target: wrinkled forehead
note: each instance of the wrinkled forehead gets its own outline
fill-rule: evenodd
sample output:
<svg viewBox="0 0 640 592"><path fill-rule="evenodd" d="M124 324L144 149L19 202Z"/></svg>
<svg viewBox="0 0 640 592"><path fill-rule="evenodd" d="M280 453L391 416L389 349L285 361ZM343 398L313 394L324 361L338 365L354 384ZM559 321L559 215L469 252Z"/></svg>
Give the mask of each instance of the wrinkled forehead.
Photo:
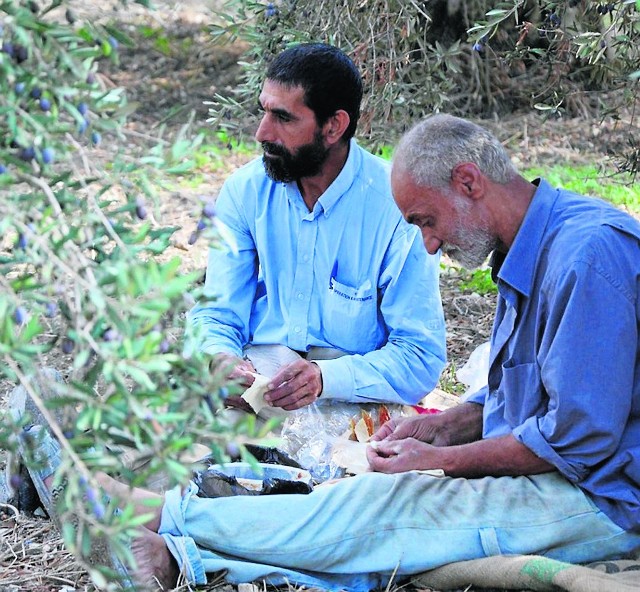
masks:
<svg viewBox="0 0 640 592"><path fill-rule="evenodd" d="M417 181L414 172L400 160L394 160L391 167L390 179L392 188L397 186L398 191L417 191L421 186ZM422 189L430 189L427 187L422 185Z"/></svg>
<svg viewBox="0 0 640 592"><path fill-rule="evenodd" d="M409 170L400 163L392 168L391 179L391 187L394 199L404 218L410 221L417 218L435 214L442 210L447 211L455 207L458 200L451 199L451 192L449 188L436 188L423 185L417 183Z"/></svg>
<svg viewBox="0 0 640 592"><path fill-rule="evenodd" d="M421 193L424 189L419 187L414 180L412 176L405 166L398 162L394 162L391 171L391 188L394 199L404 216L407 210L418 200Z"/></svg>

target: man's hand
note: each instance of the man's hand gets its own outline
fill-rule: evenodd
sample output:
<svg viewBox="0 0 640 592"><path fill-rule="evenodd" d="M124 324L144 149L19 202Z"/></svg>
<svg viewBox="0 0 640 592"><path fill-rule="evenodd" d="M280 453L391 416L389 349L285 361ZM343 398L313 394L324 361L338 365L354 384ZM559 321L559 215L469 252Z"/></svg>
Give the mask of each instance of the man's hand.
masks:
<svg viewBox="0 0 640 592"><path fill-rule="evenodd" d="M437 446L419 441L415 438L374 440L367 448L366 453L371 468L375 471L393 473L414 470L442 469L447 476L471 478L489 476L513 476L537 474L557 470L553 465L539 457L511 434L502 436L475 440L443 446ZM473 430L467 429L460 434L470 435ZM408 425L419 426L421 422L412 422ZM468 412L473 416L474 410L469 407Z"/></svg>
<svg viewBox="0 0 640 592"><path fill-rule="evenodd" d="M252 385L255 379L252 373L257 373L253 364L249 361L234 355L226 353L219 353L214 356L210 364L210 369L215 372L219 371L229 379L234 381L240 386L246 389ZM252 407L239 395L235 396L225 397L224 402L226 406L240 409L249 413L254 414Z"/></svg>
<svg viewBox="0 0 640 592"><path fill-rule="evenodd" d="M419 441L413 437L401 440L392 440L376 441L371 445L367 446L366 451L367 458L373 471L388 473L404 472L414 470L437 469L441 468L438 456L442 449Z"/></svg>
<svg viewBox="0 0 640 592"><path fill-rule="evenodd" d="M457 445L475 441L482 437L482 406L472 403L465 403L436 414L418 415L406 418L392 419L381 426L371 437L371 441L395 441L410 438L439 447Z"/></svg>
<svg viewBox="0 0 640 592"><path fill-rule="evenodd" d="M283 367L270 381L271 388L265 393L264 398L270 405L290 411L309 405L317 400L321 393L323 387L321 371L317 364L302 359Z"/></svg>
<svg viewBox="0 0 640 592"><path fill-rule="evenodd" d="M442 418L437 416L440 414L432 415L420 415L396 419L392 419L383 424L371 437L371 441L397 441L407 439L413 439L436 446L445 446L450 444L446 440L447 435L443 430L443 425Z"/></svg>
<svg viewBox="0 0 640 592"><path fill-rule="evenodd" d="M226 376L229 380L233 380L239 385L247 388L252 385L255 377L251 374L256 372L256 370L250 361L228 353L219 353L214 356L210 364L210 368L215 371L219 371Z"/></svg>
<svg viewBox="0 0 640 592"><path fill-rule="evenodd" d="M482 406L471 403L465 403L437 414L421 415L387 421L371 438L371 444L366 451L368 461L374 471L393 473L414 470L443 469L449 475L454 476L465 475L465 471L475 471L476 468L459 467L458 462L465 446L475 446L482 436ZM458 470L462 470L461 474L455 475Z"/></svg>

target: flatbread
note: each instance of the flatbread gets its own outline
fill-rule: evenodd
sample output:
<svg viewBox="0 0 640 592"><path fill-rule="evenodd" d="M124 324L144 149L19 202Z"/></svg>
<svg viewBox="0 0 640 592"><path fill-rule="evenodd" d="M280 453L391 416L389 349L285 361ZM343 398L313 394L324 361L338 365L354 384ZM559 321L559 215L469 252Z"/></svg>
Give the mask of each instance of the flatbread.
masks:
<svg viewBox="0 0 640 592"><path fill-rule="evenodd" d="M344 468L347 473L355 475L371 471L366 455L367 443L363 442L339 438L335 442L332 449L331 461L337 465Z"/></svg>
<svg viewBox="0 0 640 592"><path fill-rule="evenodd" d="M337 465L344 468L348 474L356 475L372 471L366 456L366 450L367 446L377 449L380 443L377 441L361 442L342 438L337 438L333 446L332 451L331 461ZM443 469L412 470L411 472L438 477L444 477L445 473Z"/></svg>
<svg viewBox="0 0 640 592"><path fill-rule="evenodd" d="M422 399L417 404L422 407L441 410L445 410L451 407L457 406L463 402L462 397L448 393L440 389L435 388Z"/></svg>
<svg viewBox="0 0 640 592"><path fill-rule="evenodd" d="M270 381L269 378L260 374L252 373L254 377L254 382L241 396L252 408L257 415L264 407L268 407L269 405L264 399L264 394L268 389L267 387Z"/></svg>

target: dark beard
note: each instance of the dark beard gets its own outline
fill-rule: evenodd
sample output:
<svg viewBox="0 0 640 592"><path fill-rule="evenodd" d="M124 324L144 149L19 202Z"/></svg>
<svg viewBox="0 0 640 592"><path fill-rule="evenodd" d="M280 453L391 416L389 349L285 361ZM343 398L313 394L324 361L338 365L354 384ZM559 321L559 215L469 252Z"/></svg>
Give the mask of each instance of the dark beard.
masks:
<svg viewBox="0 0 640 592"><path fill-rule="evenodd" d="M287 183L307 177L312 177L320 173L323 165L327 158L328 150L324 145L321 132L317 131L311 143L301 146L294 154L282 146L268 142L263 142L262 147L265 152L263 159L266 172L271 179L277 182Z"/></svg>

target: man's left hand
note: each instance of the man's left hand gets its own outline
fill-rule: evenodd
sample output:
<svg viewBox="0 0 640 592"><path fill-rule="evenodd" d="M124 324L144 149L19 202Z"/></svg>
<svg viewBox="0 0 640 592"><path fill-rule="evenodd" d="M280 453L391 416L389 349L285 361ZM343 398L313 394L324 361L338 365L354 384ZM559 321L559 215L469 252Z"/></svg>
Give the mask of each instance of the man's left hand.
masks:
<svg viewBox="0 0 640 592"><path fill-rule="evenodd" d="M309 405L316 401L320 395L323 387L321 370L317 364L302 359L283 367L271 380L269 384L274 386L264 394L264 398L270 405L290 411Z"/></svg>
<svg viewBox="0 0 640 592"><path fill-rule="evenodd" d="M381 440L372 445L367 446L366 453L369 463L373 471L385 473L396 473L417 470L437 469L442 468L437 457L442 453L443 449L420 441L414 438L408 438L401 440Z"/></svg>

